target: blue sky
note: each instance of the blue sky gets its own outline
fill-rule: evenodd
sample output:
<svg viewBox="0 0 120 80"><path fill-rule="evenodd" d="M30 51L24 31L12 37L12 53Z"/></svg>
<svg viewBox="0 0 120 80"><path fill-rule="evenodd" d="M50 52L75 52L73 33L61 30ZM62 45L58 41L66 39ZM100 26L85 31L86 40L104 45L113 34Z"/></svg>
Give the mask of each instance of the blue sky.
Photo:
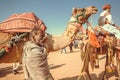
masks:
<svg viewBox="0 0 120 80"><path fill-rule="evenodd" d="M93 5L97 7L99 11L97 11L99 12L92 17L92 22L93 26L95 26L97 25L97 21L100 13L102 10L102 6L107 3L108 5L108 3L112 5L111 14L112 12L113 18L116 24L120 26L120 0L0 0L0 22L1 22L10 16L15 13L34 12L39 18L43 20L47 27L47 31L46 32L53 34L58 34L56 35L63 33L65 31L66 27L67 24L70 18L72 10L72 8L76 7L78 8L82 8Z"/></svg>

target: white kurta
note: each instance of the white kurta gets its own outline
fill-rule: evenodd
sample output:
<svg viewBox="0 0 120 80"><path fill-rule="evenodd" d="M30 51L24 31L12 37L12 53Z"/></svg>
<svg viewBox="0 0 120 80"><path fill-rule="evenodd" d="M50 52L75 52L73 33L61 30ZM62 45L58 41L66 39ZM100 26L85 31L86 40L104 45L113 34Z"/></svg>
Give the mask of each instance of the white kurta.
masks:
<svg viewBox="0 0 120 80"><path fill-rule="evenodd" d="M105 15L107 12L107 10L104 10L100 15L101 18L103 15L104 19L106 18L110 24L114 24L114 22L112 18L112 15L111 14ZM105 20L104 21L105 23Z"/></svg>
<svg viewBox="0 0 120 80"><path fill-rule="evenodd" d="M106 18L109 22L109 24L102 24L104 25L100 27L107 31L113 34L119 39L120 39L120 30L118 30L114 25L113 27L114 21L112 20L112 16L113 15L109 14L105 16L105 15L107 11L108 10L103 11L100 15L101 18L103 16L104 17L103 20L104 23Z"/></svg>

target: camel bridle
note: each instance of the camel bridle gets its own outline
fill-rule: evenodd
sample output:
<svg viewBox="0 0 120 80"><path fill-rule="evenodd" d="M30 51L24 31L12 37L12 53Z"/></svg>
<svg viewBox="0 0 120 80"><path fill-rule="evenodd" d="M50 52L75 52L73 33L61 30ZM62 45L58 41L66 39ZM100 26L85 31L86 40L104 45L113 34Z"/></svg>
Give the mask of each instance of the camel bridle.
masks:
<svg viewBox="0 0 120 80"><path fill-rule="evenodd" d="M79 23L81 22L77 19L81 16L82 16L86 19L85 13L86 11L87 10L83 9L82 13L78 14L75 16L77 24L78 23Z"/></svg>

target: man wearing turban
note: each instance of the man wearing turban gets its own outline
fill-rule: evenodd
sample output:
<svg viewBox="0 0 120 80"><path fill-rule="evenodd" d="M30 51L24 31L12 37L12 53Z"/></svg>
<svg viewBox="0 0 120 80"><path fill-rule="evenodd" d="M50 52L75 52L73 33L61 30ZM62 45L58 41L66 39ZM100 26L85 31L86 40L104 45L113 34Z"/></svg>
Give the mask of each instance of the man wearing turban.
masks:
<svg viewBox="0 0 120 80"><path fill-rule="evenodd" d="M101 33L106 34L101 31L107 31L107 34L113 34L117 39L117 44L115 45L120 46L120 28L117 26L115 24L112 18L112 16L110 12L111 8L111 5L109 4L105 4L103 7L103 12L101 12L98 22L98 24L102 30L98 31ZM111 64L108 64L107 68L109 69L110 66L114 68L114 63L109 63ZM108 62L110 62L109 60Z"/></svg>
<svg viewBox="0 0 120 80"><path fill-rule="evenodd" d="M105 4L103 7L103 12L101 12L98 22L98 25L103 29L108 32L112 34L114 34L117 39L120 39L120 28L119 27L115 25L115 23L112 18L112 16L110 12L111 8L111 5L109 4Z"/></svg>

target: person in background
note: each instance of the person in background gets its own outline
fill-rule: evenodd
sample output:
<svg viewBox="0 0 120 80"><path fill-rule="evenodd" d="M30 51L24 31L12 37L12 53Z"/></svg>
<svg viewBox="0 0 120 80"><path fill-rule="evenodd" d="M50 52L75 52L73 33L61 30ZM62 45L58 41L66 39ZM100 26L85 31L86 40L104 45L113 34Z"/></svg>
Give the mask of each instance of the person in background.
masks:
<svg viewBox="0 0 120 80"><path fill-rule="evenodd" d="M65 48L63 48L59 51L62 53L66 53L66 46Z"/></svg>
<svg viewBox="0 0 120 80"><path fill-rule="evenodd" d="M73 43L72 41L69 45L70 53L74 52L73 51Z"/></svg>
<svg viewBox="0 0 120 80"><path fill-rule="evenodd" d="M77 49L78 47L78 40L76 39L75 38L74 42L73 46L74 44L74 49Z"/></svg>
<svg viewBox="0 0 120 80"><path fill-rule="evenodd" d="M40 29L40 27L35 27L30 34L30 41L28 41L24 44L23 49L23 55L24 53L22 61L23 65L24 77L25 75L25 80L54 80L49 70L49 69L47 58L47 54L46 49L44 46L44 44L43 44L46 39L45 32Z"/></svg>

